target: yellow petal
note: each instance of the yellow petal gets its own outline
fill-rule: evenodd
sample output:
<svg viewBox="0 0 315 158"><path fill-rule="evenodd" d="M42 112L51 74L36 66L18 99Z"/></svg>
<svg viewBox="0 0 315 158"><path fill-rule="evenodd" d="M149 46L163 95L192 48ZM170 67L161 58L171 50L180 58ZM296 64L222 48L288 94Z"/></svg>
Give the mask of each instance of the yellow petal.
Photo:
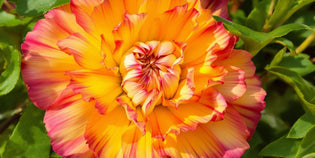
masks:
<svg viewBox="0 0 315 158"><path fill-rule="evenodd" d="M69 86L74 90L74 92L82 94L84 100L93 100L93 98L96 102L96 107L102 115L108 112L109 112L115 108L118 104L116 101L116 97L120 95L122 93L122 89L120 86L120 78L118 75L111 71L104 69L99 69L101 70L94 71L84 70L67 72L71 76L72 80Z"/></svg>
<svg viewBox="0 0 315 158"><path fill-rule="evenodd" d="M240 157L249 147L247 140L249 134L247 129L245 125L240 116L236 110L232 108L228 108L224 120L200 125L196 130L192 131L183 132L178 135L172 134L166 137L165 141L158 140L154 145L157 150L161 156L182 157L186 158L191 157L210 157L217 158Z"/></svg>
<svg viewBox="0 0 315 158"><path fill-rule="evenodd" d="M124 109L121 107L117 107L106 115L102 115L97 112L94 112L92 117L89 118L88 123L86 128L85 137L88 145L91 150L95 151L97 157L116 157L121 149L122 143L122 137L123 133L127 130L130 123L130 120L127 119Z"/></svg>

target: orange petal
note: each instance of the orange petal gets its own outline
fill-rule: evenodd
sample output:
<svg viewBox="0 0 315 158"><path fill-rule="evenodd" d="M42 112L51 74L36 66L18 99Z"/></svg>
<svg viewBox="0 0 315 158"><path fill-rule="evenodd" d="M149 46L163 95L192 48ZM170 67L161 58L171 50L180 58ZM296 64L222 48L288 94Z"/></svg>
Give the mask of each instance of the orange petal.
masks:
<svg viewBox="0 0 315 158"><path fill-rule="evenodd" d="M187 45L184 52L184 61L183 66L191 66L195 64L199 64L204 62L206 58L210 58L207 55L211 49L215 48L218 50L224 50L230 44L230 40L233 36L230 35L225 29L222 24L223 23L217 23L213 20L206 26L208 27L201 28L195 31L192 35L187 42Z"/></svg>
<svg viewBox="0 0 315 158"><path fill-rule="evenodd" d="M114 69L118 68L118 66L113 57L113 53L115 48L115 46L111 41L107 41L104 36L105 35L101 35L101 45L102 55L103 55L105 59L104 60L104 64L107 69Z"/></svg>
<svg viewBox="0 0 315 158"><path fill-rule="evenodd" d="M151 133L147 132L144 135L135 125L131 125L125 133L123 134L122 139L122 149L118 156L119 157L130 157L149 158L153 158L160 157L157 152L153 147L154 138L152 138Z"/></svg>
<svg viewBox="0 0 315 158"><path fill-rule="evenodd" d="M167 136L164 142L160 141L154 144L160 155L164 156L179 157L209 157L218 158L225 157L223 158L234 157L240 157L249 146L247 140L249 133L242 119L236 110L232 108L228 108L226 112L224 120L215 122L209 122L206 124L202 124L198 126L196 130L192 131L183 132L178 135L171 135Z"/></svg>
<svg viewBox="0 0 315 158"><path fill-rule="evenodd" d="M93 31L97 32L97 35L103 34L106 37L104 38L113 39L112 34L112 32L117 25L119 25L124 18L124 14L126 13L125 6L125 4L123 0L103 0L103 1L100 5L96 6L92 12L90 17L93 24L94 24L95 28Z"/></svg>
<svg viewBox="0 0 315 158"><path fill-rule="evenodd" d="M191 102L195 102L198 98L195 97L195 89L194 74L194 70L195 69L191 68L187 70L186 79L180 82L179 87L178 85L177 91L175 95L172 99L168 100L169 99L163 99L162 102L164 106L169 106L176 107L176 108L181 104L183 104Z"/></svg>
<svg viewBox="0 0 315 158"><path fill-rule="evenodd" d="M195 130L200 123L206 123L211 120L211 121L215 121L220 120L224 117L224 112L227 105L222 95L213 88L209 88L202 94L198 102L185 104L181 104L178 108L170 107L156 106L153 112L148 117L148 127L151 132L153 137L160 138L164 138L170 133L175 133L179 135L180 131Z"/></svg>
<svg viewBox="0 0 315 158"><path fill-rule="evenodd" d="M140 33L140 27L141 29L143 23L146 16L145 14L133 14L135 15L126 14L123 21L113 32L114 36L116 40L121 42L120 45L119 49L115 52L114 57L117 63L120 63L122 57L124 53L126 53L128 49L130 49L133 44L137 41L138 41L139 34L143 34L142 32Z"/></svg>
<svg viewBox="0 0 315 158"><path fill-rule="evenodd" d="M95 27L91 18L90 17L91 14L95 7L99 5L99 4L103 2L103 0L71 0L70 3L71 7L71 11L72 11L76 18L76 23L77 23L86 31L95 35Z"/></svg>
<svg viewBox="0 0 315 158"><path fill-rule="evenodd" d="M91 69L99 69L105 66L102 63L104 59L104 56L102 55L100 45L101 43L91 38L85 37L78 33L76 33L69 36L65 39L61 40L58 42L58 46L63 50L68 51L73 55L76 61L80 66Z"/></svg>
<svg viewBox="0 0 315 158"><path fill-rule="evenodd" d="M146 13L153 17L158 15L172 8L168 8L170 7L171 0L159 0L155 1L149 0L144 0L144 1L141 6L139 12L142 13Z"/></svg>
<svg viewBox="0 0 315 158"><path fill-rule="evenodd" d="M74 92L82 94L84 100L88 100L95 99L96 103L96 107L102 115L108 112L109 112L115 108L118 104L116 101L117 96L118 96L122 93L122 89L120 85L121 81L119 76L113 72L105 69L101 69L96 71L82 70L68 72L68 73L71 77L71 81L70 86L74 91Z"/></svg>
<svg viewBox="0 0 315 158"><path fill-rule="evenodd" d="M140 12L140 13L144 12L149 14L151 16L156 16L174 8L174 7L181 6L187 4L189 7L189 9L193 8L197 5L198 1L199 0L160 0L156 1L148 0L144 0L142 4L138 13ZM127 0L130 1L132 0Z"/></svg>
<svg viewBox="0 0 315 158"><path fill-rule="evenodd" d="M124 0L125 5L127 13L130 14L136 14L140 13L139 10L141 6L144 2L144 0Z"/></svg>
<svg viewBox="0 0 315 158"><path fill-rule="evenodd" d="M204 89L209 88L207 87L213 86L224 83L224 75L228 74L227 73L223 66L213 66L197 65L199 66L195 66L195 68L197 71L194 76L195 80L196 89L196 93L198 93Z"/></svg>
<svg viewBox="0 0 315 158"><path fill-rule="evenodd" d="M51 142L53 150L57 153L62 156L69 157L93 157L94 152L89 149L85 139L84 134L87 122L87 120L90 116L93 110L95 110L93 106L95 102L87 102L83 101L80 95L72 94L71 93L62 97L52 106L48 108L44 118L44 123L46 124L46 128L48 132L48 136L51 138Z"/></svg>
<svg viewBox="0 0 315 158"><path fill-rule="evenodd" d="M135 107L135 106L131 101L126 95L123 95L119 97L118 96L117 100L120 105L123 106L126 112L127 117L131 122L132 120L142 132L143 133L145 133L145 122L143 114L140 108Z"/></svg>
<svg viewBox="0 0 315 158"><path fill-rule="evenodd" d="M188 4L181 6L176 6L174 9L166 11L166 12L160 15L155 16L151 16L148 12L147 18L141 29L141 33L139 38L141 42L142 41L158 40L161 41L166 40L171 41L184 42L190 35L197 25L196 20L197 15L198 17L198 12L194 9L189 9L188 11ZM168 24L172 23L172 25ZM164 27L167 26L169 27ZM182 29L177 29L180 28Z"/></svg>
<svg viewBox="0 0 315 158"><path fill-rule="evenodd" d="M88 121L86 129L85 136L87 143L90 149L94 151L97 157L116 157L121 149L122 145L122 136L125 132L130 124L130 120L126 116L124 109L121 107L117 107L106 115L102 115L97 112L94 112Z"/></svg>

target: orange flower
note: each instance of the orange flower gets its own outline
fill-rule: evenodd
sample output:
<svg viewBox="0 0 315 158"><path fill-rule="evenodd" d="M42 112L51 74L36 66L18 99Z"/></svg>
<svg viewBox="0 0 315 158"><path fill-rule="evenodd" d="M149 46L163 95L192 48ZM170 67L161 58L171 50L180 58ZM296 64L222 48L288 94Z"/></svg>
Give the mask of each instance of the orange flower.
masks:
<svg viewBox="0 0 315 158"><path fill-rule="evenodd" d="M262 88L258 77L254 75L255 67L251 60L252 56L246 51L233 49L237 38L225 30L221 23L215 22L211 15L220 15L224 12L213 9L203 9L199 0L71 0L70 4L59 7L48 12L35 26L33 31L28 33L22 47L24 55L22 65L22 75L27 86L29 96L35 105L46 111L44 120L54 151L63 157L161 157L165 156L176 157L240 157L249 146L247 142L253 133L260 117L260 112L264 107L265 92Z"/></svg>

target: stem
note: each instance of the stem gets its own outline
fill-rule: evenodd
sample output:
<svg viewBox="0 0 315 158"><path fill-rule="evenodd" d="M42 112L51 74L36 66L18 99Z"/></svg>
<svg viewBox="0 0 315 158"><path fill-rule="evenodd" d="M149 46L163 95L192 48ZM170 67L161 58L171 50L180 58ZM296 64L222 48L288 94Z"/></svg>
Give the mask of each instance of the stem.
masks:
<svg viewBox="0 0 315 158"><path fill-rule="evenodd" d="M314 29L312 34L304 41L303 42L296 50L296 52L297 54L303 52L312 42L313 40L314 42L315 36L315 29Z"/></svg>
<svg viewBox="0 0 315 158"><path fill-rule="evenodd" d="M19 114L15 114L8 119L3 123L1 124L0 129L0 134L6 130L9 126L11 124L17 120L21 117L21 113L17 113Z"/></svg>
<svg viewBox="0 0 315 158"><path fill-rule="evenodd" d="M272 15L274 8L275 4L275 0L272 0L270 6L268 13L268 17L270 17Z"/></svg>
<svg viewBox="0 0 315 158"><path fill-rule="evenodd" d="M28 100L26 100L19 105L18 106L15 110L15 113L4 122L0 125L0 134L6 130L10 125L16 121L21 117L21 112L22 114L23 109L26 105L28 102Z"/></svg>
<svg viewBox="0 0 315 158"><path fill-rule="evenodd" d="M267 16L267 20L266 18L265 25L263 27L263 32L269 32L270 28L269 24L268 26L269 22L269 19L271 16L274 10L275 4L275 0L272 0L270 4L269 10Z"/></svg>

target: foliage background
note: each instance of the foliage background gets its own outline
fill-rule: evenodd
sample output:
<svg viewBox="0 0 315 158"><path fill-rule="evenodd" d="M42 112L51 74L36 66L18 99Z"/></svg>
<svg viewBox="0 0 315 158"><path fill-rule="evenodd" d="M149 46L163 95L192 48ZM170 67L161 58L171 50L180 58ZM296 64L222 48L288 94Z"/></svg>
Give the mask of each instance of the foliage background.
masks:
<svg viewBox="0 0 315 158"><path fill-rule="evenodd" d="M230 0L229 5L230 16L233 22L215 16L216 21L222 21L227 29L239 37L236 48L246 49L254 56L253 60L257 68L257 73L261 78L264 88L267 92L266 105L256 131L249 143L251 147L242 157L247 158L274 157L303 158L315 158L315 152L315 49L315 0ZM31 30L37 21L50 9L68 2L70 0L0 0L0 103L0 157L9 158L37 158L60 157L52 151L43 122L44 112L33 106L27 95L27 91L20 74L21 50L20 46L27 32Z"/></svg>

